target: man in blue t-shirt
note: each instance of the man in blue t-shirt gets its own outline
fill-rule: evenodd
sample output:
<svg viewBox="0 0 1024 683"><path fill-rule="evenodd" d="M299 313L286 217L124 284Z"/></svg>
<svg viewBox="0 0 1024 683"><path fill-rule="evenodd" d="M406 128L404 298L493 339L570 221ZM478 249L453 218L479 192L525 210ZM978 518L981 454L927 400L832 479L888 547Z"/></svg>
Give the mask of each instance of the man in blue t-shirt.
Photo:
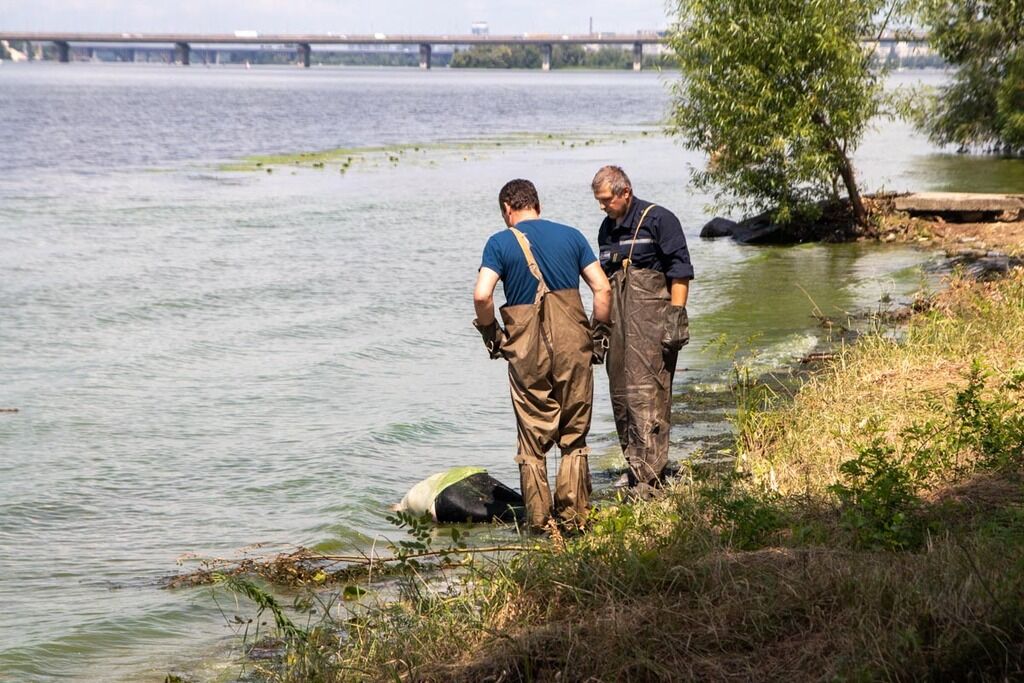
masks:
<svg viewBox="0 0 1024 683"><path fill-rule="evenodd" d="M603 360L611 302L609 282L585 237L576 229L540 218L540 205L535 186L528 180L516 179L506 184L499 193L499 206L508 230L492 235L485 246L474 293L476 325L492 358L502 357L509 362L509 380L518 433L518 462L529 527L543 529L554 514L560 523L575 527L583 523L591 490L586 440L591 418L593 390L591 363ZM547 479L546 454L557 443L561 453L553 505ZM578 286L581 275L594 294L593 330L583 309ZM503 283L506 302L500 309L504 330L495 320L493 294L499 280Z"/></svg>

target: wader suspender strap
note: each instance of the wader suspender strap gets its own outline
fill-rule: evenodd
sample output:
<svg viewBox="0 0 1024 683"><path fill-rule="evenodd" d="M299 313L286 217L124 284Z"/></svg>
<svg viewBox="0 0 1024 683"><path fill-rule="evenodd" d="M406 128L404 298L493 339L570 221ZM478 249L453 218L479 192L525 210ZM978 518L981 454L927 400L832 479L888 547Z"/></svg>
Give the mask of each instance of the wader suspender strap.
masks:
<svg viewBox="0 0 1024 683"><path fill-rule="evenodd" d="M538 282L534 304L539 304L546 293L550 291L546 283L532 252L529 242L524 234L513 226L509 228L515 236L525 256L530 272Z"/></svg>
<svg viewBox="0 0 1024 683"><path fill-rule="evenodd" d="M623 270L627 269L630 264L633 251L639 231L647 214L655 205L651 204L643 211L633 236L628 256L623 263Z"/></svg>

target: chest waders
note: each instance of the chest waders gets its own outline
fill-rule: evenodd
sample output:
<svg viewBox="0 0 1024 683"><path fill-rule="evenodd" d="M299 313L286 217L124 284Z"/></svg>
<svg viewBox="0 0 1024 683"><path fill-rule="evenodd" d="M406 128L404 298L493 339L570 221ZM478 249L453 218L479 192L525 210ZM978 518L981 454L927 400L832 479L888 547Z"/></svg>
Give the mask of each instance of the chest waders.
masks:
<svg viewBox="0 0 1024 683"><path fill-rule="evenodd" d="M561 461L557 472L553 511L558 520L571 525L583 523L591 489L586 438L591 422L593 390L593 373L591 367L592 344L589 325L578 289L549 290L525 236L521 231L511 228L524 254L531 273L538 282L534 303L502 307L500 311L508 338L502 345L502 354L509 364L509 381L518 434L518 450L516 461L519 465L521 486L529 527L543 528L552 515L552 499L547 479L546 452L557 443L561 453Z"/></svg>
<svg viewBox="0 0 1024 683"><path fill-rule="evenodd" d="M672 385L678 351L667 351L660 341L672 301L665 273L651 269L631 267L633 244L620 270L610 277L612 292L612 325L606 362L612 406L618 435L628 469L629 486L659 486L661 474L668 462ZM634 240L652 204L642 214L634 235Z"/></svg>

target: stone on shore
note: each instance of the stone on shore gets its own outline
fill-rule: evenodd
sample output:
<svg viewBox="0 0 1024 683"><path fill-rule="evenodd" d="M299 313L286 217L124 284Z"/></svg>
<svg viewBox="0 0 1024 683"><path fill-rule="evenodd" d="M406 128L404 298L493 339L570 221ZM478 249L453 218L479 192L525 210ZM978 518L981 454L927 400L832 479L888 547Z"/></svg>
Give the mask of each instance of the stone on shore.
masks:
<svg viewBox="0 0 1024 683"><path fill-rule="evenodd" d="M742 244L763 244L778 241L787 241L779 234L783 227L772 221L770 212L766 212L747 219L738 223L731 236L734 240Z"/></svg>
<svg viewBox="0 0 1024 683"><path fill-rule="evenodd" d="M721 217L716 217L704 225L700 233L700 238L712 238L729 237L733 235L738 225L737 222Z"/></svg>

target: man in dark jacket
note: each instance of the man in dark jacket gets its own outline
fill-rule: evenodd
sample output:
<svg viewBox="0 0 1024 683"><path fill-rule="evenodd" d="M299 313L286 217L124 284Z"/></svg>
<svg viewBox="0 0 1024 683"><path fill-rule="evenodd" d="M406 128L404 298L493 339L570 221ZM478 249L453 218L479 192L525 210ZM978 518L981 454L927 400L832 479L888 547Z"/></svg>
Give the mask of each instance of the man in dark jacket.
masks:
<svg viewBox="0 0 1024 683"><path fill-rule="evenodd" d="M628 468L628 483L637 494L646 496L659 486L668 458L669 434L671 420L672 384L678 352L689 340L686 306L690 281L694 275L684 235L678 219L670 211L635 197L628 176L618 166L605 166L598 171L592 182L593 195L607 216L599 228L598 241L600 262L612 285L612 326L607 330L609 345L606 362L613 410L619 439Z"/></svg>
<svg viewBox="0 0 1024 683"><path fill-rule="evenodd" d="M499 193L499 206L507 228L491 236L485 247L474 292L476 325L492 358L503 357L509 363L509 379L518 432L518 455L522 493L530 527L543 528L554 513L560 522L574 527L582 524L591 490L586 439L590 426L593 400L592 333L578 290L581 276L594 293L593 319L606 324L610 311L609 283L585 237L577 229L540 218L540 203L533 184L520 178L506 184ZM546 473L546 453L556 444L561 452L553 506ZM500 328L494 316L493 293L499 279L503 283L506 302L499 311L506 328Z"/></svg>

